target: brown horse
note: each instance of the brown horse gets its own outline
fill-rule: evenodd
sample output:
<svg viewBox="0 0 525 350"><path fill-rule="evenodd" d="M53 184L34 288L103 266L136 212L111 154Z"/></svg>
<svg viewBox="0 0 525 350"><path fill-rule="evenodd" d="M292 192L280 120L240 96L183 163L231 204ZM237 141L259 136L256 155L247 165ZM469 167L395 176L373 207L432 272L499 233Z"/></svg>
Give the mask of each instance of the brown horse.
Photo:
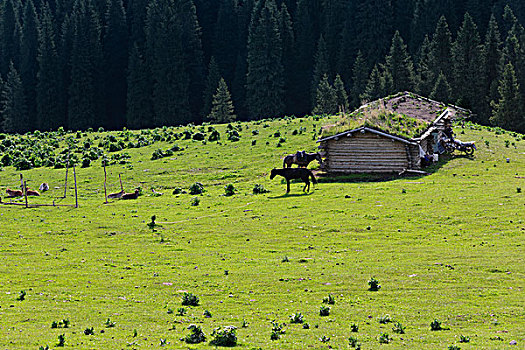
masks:
<svg viewBox="0 0 525 350"><path fill-rule="evenodd" d="M283 161L283 168L291 168L292 164L296 164L300 167L306 168L311 161L316 160L322 165L322 159L320 153L316 152L317 153L298 152L295 154L291 154L286 156Z"/></svg>
<svg viewBox="0 0 525 350"><path fill-rule="evenodd" d="M137 199L139 195L139 189L135 189L135 191L131 193L123 193L121 197L119 198L122 200L124 200Z"/></svg>
<svg viewBox="0 0 525 350"><path fill-rule="evenodd" d="M270 179L272 179L277 175L283 176L287 182L287 189L286 193L290 193L290 179L301 179L305 184L304 189L303 187L303 192L310 189L310 183L309 179L311 176L313 184L317 184L317 180L313 174L309 169L303 168L291 168L275 169L275 168L271 170Z"/></svg>
<svg viewBox="0 0 525 350"><path fill-rule="evenodd" d="M7 197L10 198L15 197L19 197L23 196L23 192L20 190L13 190L8 188L6 189Z"/></svg>

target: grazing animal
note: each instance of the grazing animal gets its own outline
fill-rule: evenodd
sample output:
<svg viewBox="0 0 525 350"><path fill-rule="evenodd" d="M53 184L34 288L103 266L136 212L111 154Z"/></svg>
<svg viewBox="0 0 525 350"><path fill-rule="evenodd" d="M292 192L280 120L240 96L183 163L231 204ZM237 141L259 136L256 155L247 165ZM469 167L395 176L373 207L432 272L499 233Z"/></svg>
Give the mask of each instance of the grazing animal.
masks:
<svg viewBox="0 0 525 350"><path fill-rule="evenodd" d="M34 190L27 189L27 196L40 196L40 193L38 191Z"/></svg>
<svg viewBox="0 0 525 350"><path fill-rule="evenodd" d="M16 197L21 197L23 194L21 190L13 190L8 188L7 187L6 192L9 198Z"/></svg>
<svg viewBox="0 0 525 350"><path fill-rule="evenodd" d="M112 193L107 196L108 198L113 199L118 199L122 197L125 193L124 190L119 191L121 192L116 193Z"/></svg>
<svg viewBox="0 0 525 350"><path fill-rule="evenodd" d="M318 183L314 175L309 169L303 168L289 168L275 169L275 168L271 170L270 179L272 179L277 175L283 176L287 182L287 189L286 193L290 193L290 179L301 179L305 184L304 189L303 187L303 192L310 189L310 183L309 179L311 176L314 185Z"/></svg>
<svg viewBox="0 0 525 350"><path fill-rule="evenodd" d="M45 183L43 183L39 186L39 190L43 192L45 192L49 190L49 186L48 184L44 182Z"/></svg>
<svg viewBox="0 0 525 350"><path fill-rule="evenodd" d="M316 152L317 153L298 152L295 154L291 154L286 156L283 161L283 168L290 168L293 164L297 164L300 167L306 168L311 161L316 160L322 165L322 159L320 153Z"/></svg>
<svg viewBox="0 0 525 350"><path fill-rule="evenodd" d="M135 191L131 193L123 193L120 199L124 200L133 199L137 199L139 195L139 189L135 189Z"/></svg>

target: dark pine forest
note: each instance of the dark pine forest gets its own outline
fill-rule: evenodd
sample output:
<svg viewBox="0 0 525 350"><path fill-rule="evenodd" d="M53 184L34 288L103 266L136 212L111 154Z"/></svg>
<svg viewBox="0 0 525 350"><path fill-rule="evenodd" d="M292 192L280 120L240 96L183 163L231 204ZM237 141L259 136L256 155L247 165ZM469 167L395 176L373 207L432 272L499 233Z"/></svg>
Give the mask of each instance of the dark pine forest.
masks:
<svg viewBox="0 0 525 350"><path fill-rule="evenodd" d="M102 127L108 129L153 127L226 120L225 116L246 120L289 115L299 116L311 113L332 113L341 108L350 110L367 101L405 90L471 109L474 121L525 132L525 3L520 0L150 0L0 0L0 131L21 133L34 130L55 130L60 127L72 130L83 130Z"/></svg>

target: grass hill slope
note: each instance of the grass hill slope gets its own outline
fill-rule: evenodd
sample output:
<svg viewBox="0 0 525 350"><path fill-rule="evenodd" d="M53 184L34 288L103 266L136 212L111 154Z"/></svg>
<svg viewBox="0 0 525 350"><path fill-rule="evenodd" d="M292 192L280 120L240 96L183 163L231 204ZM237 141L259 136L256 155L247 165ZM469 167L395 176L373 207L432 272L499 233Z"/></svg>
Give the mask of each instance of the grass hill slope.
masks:
<svg viewBox="0 0 525 350"><path fill-rule="evenodd" d="M389 349L451 349L502 349L525 344L523 297L525 277L523 237L525 233L525 142L522 135L471 125L456 129L459 139L476 141L478 149L472 158L457 156L435 165L430 176L370 182L363 178L322 179L313 192L302 194L302 184L292 183L291 195L285 196L285 183L267 178L272 167L282 167L282 156L300 150L314 151L321 126L335 121L310 117L234 124L215 126L221 141L207 141L213 132L209 127L185 127L152 131L54 135L58 143L47 155L60 164L67 153L60 154L68 142L77 156L79 208L0 206L0 347L12 349L38 349L47 345L75 349L115 349L128 348L213 349L214 328L236 326L237 347L244 349L344 349L360 343L362 349L378 349L381 342L390 342ZM47 181L52 189L38 198L30 197L30 203L73 203L72 176L68 181L68 197L63 200L65 169L44 167L19 172L10 164L0 172L0 187L17 188L21 172L32 189ZM141 187L143 195L136 200L104 202L104 173L100 164L105 154L108 159L108 193L120 191L119 173L126 191ZM189 324L199 325L207 341L190 345L179 339L190 335ZM80 168L88 138L95 153L89 167ZM36 154L38 135L33 143L18 138L17 145L26 142L27 159ZM199 297L198 306L181 305L186 292ZM190 187L199 181L205 190L202 194L190 194ZM378 291L368 291L372 277L382 286ZM260 185L271 192L253 195L254 186ZM110 151L110 144L121 142L126 149ZM226 195L225 186L233 185L234 195Z"/></svg>

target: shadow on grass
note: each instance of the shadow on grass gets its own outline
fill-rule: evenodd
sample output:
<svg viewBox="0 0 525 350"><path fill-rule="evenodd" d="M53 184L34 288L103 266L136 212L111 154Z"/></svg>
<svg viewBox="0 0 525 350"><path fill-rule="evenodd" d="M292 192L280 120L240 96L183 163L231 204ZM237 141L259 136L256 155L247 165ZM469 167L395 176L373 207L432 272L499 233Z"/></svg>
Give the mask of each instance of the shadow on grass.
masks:
<svg viewBox="0 0 525 350"><path fill-rule="evenodd" d="M267 198L269 199L279 199L284 198L301 197L308 196L314 193L311 191L309 192L295 193L286 193L282 195L278 196L273 196Z"/></svg>

